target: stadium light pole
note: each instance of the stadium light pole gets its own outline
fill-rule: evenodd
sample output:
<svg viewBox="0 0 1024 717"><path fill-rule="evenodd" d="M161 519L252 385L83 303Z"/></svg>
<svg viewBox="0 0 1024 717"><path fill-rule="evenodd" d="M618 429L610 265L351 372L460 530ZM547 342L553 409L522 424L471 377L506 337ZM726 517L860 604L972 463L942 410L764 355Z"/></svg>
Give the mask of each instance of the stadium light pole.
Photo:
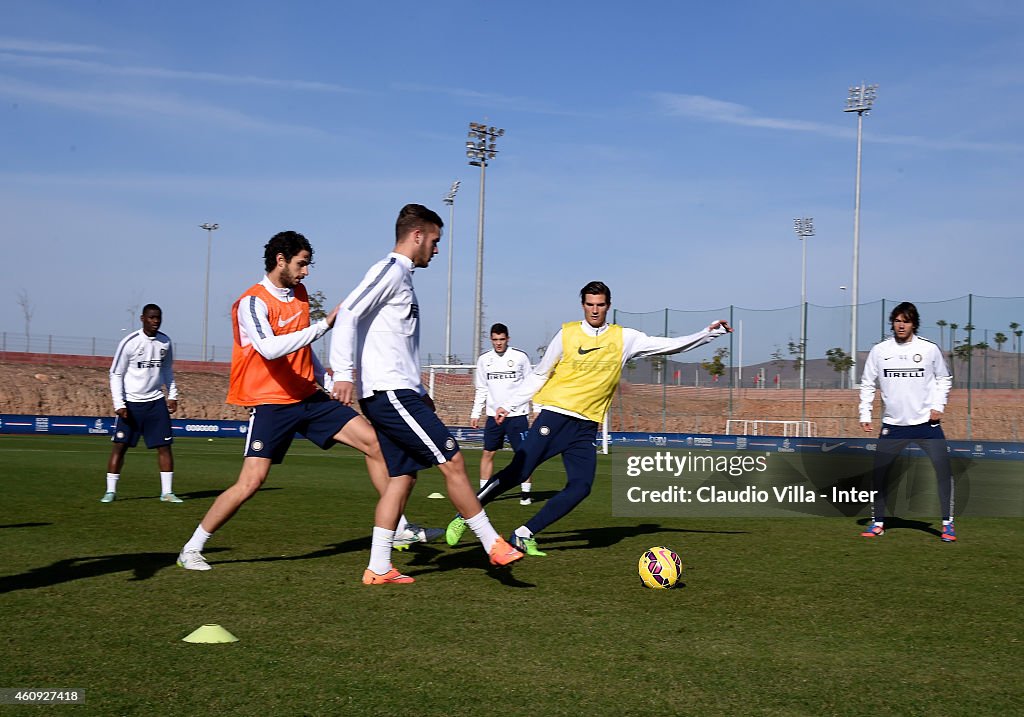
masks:
<svg viewBox="0 0 1024 717"><path fill-rule="evenodd" d="M456 195L461 183L460 181L454 181L443 199L444 203L449 206L448 243L448 273L445 333L445 363L452 364L451 343L452 294L454 239L454 203Z"/></svg>
<svg viewBox="0 0 1024 717"><path fill-rule="evenodd" d="M472 358L474 361L481 351L482 323L482 293L483 271L484 227L485 188L485 176L487 164L497 155L496 139L504 135L505 130L484 124L471 122L466 143L466 153L469 165L480 167L480 185L478 219L477 255L474 312L474 329Z"/></svg>
<svg viewBox="0 0 1024 717"><path fill-rule="evenodd" d="M212 237L212 233L219 228L219 224L215 223L205 223L198 226L207 231L208 237L208 244L204 300L203 330L202 351L202 360L207 361L208 318L209 296Z"/></svg>
<svg viewBox="0 0 1024 717"><path fill-rule="evenodd" d="M870 111L877 95L878 84L870 85L862 83L858 86L850 88L844 112L856 112L858 117L857 128L857 148L855 194L854 238L853 247L853 268L851 288L851 357L853 361L850 370L850 385L854 387L856 380L857 358L857 310L858 306L860 211L862 144L862 134L863 116Z"/></svg>
<svg viewBox="0 0 1024 717"><path fill-rule="evenodd" d="M794 218L794 230L802 244L801 301L801 317L800 340L801 353L800 376L800 385L803 393L806 389L806 385L807 305L806 281L807 265L807 238L814 236L813 218L809 217ZM802 414L805 413L803 401L802 402ZM802 415L802 421L807 419Z"/></svg>

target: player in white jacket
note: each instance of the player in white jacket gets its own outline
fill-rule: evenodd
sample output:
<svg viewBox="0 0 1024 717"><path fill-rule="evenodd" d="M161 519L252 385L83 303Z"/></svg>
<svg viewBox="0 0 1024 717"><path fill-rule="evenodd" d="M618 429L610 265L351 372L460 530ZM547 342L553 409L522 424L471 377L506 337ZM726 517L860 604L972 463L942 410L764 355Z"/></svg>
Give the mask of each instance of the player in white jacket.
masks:
<svg viewBox="0 0 1024 717"><path fill-rule="evenodd" d="M444 478L450 501L465 515L474 516L467 520L495 565L506 565L522 558L522 554L507 544L495 530L472 490L458 443L434 411L433 403L422 384L419 357L419 303L413 286L413 269L426 268L437 253L444 221L424 205L410 204L402 208L396 222L394 251L372 266L339 307L331 346L330 361L335 381L331 394L347 406L358 399L361 411L376 430L391 481L376 507L371 543L370 561L362 579L365 584L412 583L414 578L400 574L391 564L391 553L402 512L420 471L436 465Z"/></svg>
<svg viewBox="0 0 1024 717"><path fill-rule="evenodd" d="M177 410L177 390L173 373L173 354L171 340L159 330L162 323L162 309L154 304L146 304L141 315L142 328L126 336L118 345L110 370L110 385L114 411L116 415L112 448L107 467L106 491L100 502L109 503L115 499L117 487L127 448L136 446L140 437L144 437L147 448L157 450L161 484L161 501L173 503L183 502L172 493L173 471L172 436L170 414ZM166 399L162 387L167 389Z"/></svg>
<svg viewBox="0 0 1024 717"><path fill-rule="evenodd" d="M506 438L514 452L518 449L529 429L528 416L530 403L526 402L511 412L501 424L495 421L495 412L499 407L508 405L508 396L525 378L531 369L529 357L523 351L509 346L509 328L501 322L491 326L490 337L493 349L482 354L477 361L475 373L475 398L470 417L470 426L475 429L479 427L479 419L482 414L486 414L480 469L480 487L484 487L491 477L495 453L502 448ZM521 486L520 505L531 505L531 483L528 478Z"/></svg>
<svg viewBox="0 0 1024 717"><path fill-rule="evenodd" d="M886 504L886 480L889 469L902 450L911 443L915 443L928 455L935 469L943 521L941 539L947 543L957 540L953 522L953 480L946 442L941 422L951 385L951 378L939 346L916 335L921 320L917 309L911 302L903 302L894 307L889 318L894 336L874 345L865 363L860 390L860 423L865 432L872 432L872 405L876 390L876 380L881 388L884 409L873 469L873 489L875 493L872 520L861 534L864 538L883 536Z"/></svg>

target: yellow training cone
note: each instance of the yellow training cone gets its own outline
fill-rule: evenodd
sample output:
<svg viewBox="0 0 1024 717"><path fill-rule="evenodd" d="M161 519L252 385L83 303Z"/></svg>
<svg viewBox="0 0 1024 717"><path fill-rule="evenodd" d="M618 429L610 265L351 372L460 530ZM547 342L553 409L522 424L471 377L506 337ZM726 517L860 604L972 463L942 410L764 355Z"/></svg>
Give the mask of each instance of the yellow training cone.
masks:
<svg viewBox="0 0 1024 717"><path fill-rule="evenodd" d="M427 497L430 499L444 499L444 495L438 492L430 493Z"/></svg>
<svg viewBox="0 0 1024 717"><path fill-rule="evenodd" d="M199 627L183 639L183 641L194 643L228 643L238 641L238 638L219 625L215 624L207 624Z"/></svg>

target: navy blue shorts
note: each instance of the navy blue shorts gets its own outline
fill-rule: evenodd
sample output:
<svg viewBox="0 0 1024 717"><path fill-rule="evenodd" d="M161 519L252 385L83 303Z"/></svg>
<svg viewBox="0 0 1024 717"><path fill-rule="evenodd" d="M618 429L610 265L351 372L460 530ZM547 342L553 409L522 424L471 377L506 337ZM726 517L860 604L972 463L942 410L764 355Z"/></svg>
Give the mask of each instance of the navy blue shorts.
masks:
<svg viewBox="0 0 1024 717"><path fill-rule="evenodd" d="M147 448L151 449L170 445L173 441L171 422L166 400L162 397L153 401L145 402L126 402L128 413L127 419L121 419L119 415L115 420L112 442L125 444L129 447L136 447L140 436L144 437Z"/></svg>
<svg viewBox="0 0 1024 717"><path fill-rule="evenodd" d="M325 451L335 444L334 437L347 423L358 415L352 408L334 400L322 392L318 391L307 398L297 403L287 404L264 404L252 408L244 453L245 457L269 458L274 465L282 462L297 432Z"/></svg>
<svg viewBox="0 0 1024 717"><path fill-rule="evenodd" d="M409 389L374 392L373 396L359 400L362 412L375 428L382 452L392 477L415 473L450 460L459 450L459 444L436 414L416 391Z"/></svg>
<svg viewBox="0 0 1024 717"><path fill-rule="evenodd" d="M491 415L487 418L484 429L483 449L487 451L497 451L502 449L506 436L513 450L517 450L522 443L525 436L529 429L528 416L509 416L499 425Z"/></svg>

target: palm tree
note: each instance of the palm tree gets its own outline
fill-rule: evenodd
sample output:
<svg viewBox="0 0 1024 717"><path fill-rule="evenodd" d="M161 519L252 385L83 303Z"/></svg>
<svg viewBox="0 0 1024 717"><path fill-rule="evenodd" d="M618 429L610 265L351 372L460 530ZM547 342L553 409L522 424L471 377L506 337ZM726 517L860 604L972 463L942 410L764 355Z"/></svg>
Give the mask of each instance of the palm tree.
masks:
<svg viewBox="0 0 1024 717"><path fill-rule="evenodd" d="M1017 380L1016 384L1019 389L1020 386L1021 352L1021 338L1024 331L1019 328L1019 324L1016 322L1012 322L1010 326L1016 339L1017 367Z"/></svg>
<svg viewBox="0 0 1024 717"><path fill-rule="evenodd" d="M943 319L939 319L941 320L936 321L936 325L940 328L940 340L939 344L940 348L940 351L943 350L944 344L944 328L949 324Z"/></svg>
<svg viewBox="0 0 1024 717"><path fill-rule="evenodd" d="M997 351L1002 352L1002 346L1009 338L1001 332L996 332L993 339L997 346ZM1000 377L1002 361L1000 356L996 374L996 378L995 378L997 385Z"/></svg>

